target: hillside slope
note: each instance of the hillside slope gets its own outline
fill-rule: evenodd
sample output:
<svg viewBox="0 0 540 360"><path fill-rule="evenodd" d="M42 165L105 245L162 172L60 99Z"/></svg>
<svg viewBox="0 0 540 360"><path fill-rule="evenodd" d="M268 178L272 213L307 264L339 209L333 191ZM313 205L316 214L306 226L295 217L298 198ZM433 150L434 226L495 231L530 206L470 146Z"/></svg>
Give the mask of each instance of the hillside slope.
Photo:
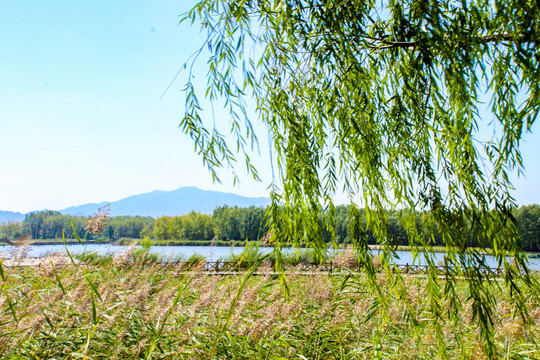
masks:
<svg viewBox="0 0 540 360"><path fill-rule="evenodd" d="M154 191L128 197L117 201L111 202L111 216L128 215L132 216L137 215L157 217L162 215L169 216L182 215L194 211L205 213L211 213L216 207L225 205L232 206L246 207L251 206L267 206L270 202L269 198L262 197L252 198L229 193L213 191L202 190L195 187L182 187L178 189L170 191ZM107 204L109 202L102 202L100 203L93 203L76 206L60 210L63 214L80 215L88 216L96 212L98 208Z"/></svg>

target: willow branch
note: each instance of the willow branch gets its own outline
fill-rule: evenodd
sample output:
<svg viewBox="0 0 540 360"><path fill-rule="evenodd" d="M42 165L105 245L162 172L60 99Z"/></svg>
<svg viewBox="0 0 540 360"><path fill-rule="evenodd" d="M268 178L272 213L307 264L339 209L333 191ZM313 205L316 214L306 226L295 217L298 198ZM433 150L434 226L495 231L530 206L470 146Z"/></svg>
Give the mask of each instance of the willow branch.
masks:
<svg viewBox="0 0 540 360"><path fill-rule="evenodd" d="M505 41L512 41L520 43L539 43L540 39L532 32L516 35L505 32L506 33L497 33L475 37L477 39L484 43L488 43ZM376 38L368 47L380 50L394 48L415 48L426 40L408 41L397 41L385 40L389 37L384 37ZM384 45L372 45L377 42Z"/></svg>

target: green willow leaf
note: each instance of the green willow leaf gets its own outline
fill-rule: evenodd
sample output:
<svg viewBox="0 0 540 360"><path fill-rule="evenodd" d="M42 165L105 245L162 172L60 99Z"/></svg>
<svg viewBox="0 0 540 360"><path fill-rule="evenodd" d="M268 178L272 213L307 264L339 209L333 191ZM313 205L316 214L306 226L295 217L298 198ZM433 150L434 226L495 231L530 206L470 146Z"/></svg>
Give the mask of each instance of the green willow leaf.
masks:
<svg viewBox="0 0 540 360"><path fill-rule="evenodd" d="M179 127L195 142L195 149L216 180L218 167L232 168L242 156L250 173L259 178L250 156L257 143L257 122L268 128L273 178L268 219L277 254L287 244L313 247L321 260L327 249L322 232L329 231L334 239L333 198L342 191L350 196L351 239L359 261L367 276L378 307L384 311L386 295L379 292L379 270L390 280L404 276L391 267L396 256L388 228L391 214L398 211L415 258L424 257L428 267L428 299L443 358L445 347L439 325L446 312L458 322L461 305L455 290L458 282L465 281L486 356L496 356L492 320L496 288L486 274L489 269L481 253L469 245L474 244L493 255L505 275L503 289L513 297L520 315L528 319L522 288L539 286L529 272L511 211L515 208L510 174L522 174L523 163L519 148L523 135L532 128L540 109L540 4L533 1L417 1L293 0L257 1L204 0L195 5L181 21L200 24L208 39L191 60L191 68L203 50L208 48L206 100L223 105L229 116L229 126L206 122L190 72L186 90L186 111ZM444 239L446 275L439 274L432 250L436 237ZM380 245L380 270L374 267L367 234ZM491 125L499 131L494 139L482 139L480 130ZM247 110L255 98L256 115ZM395 286L396 295L406 287ZM361 223L360 210L367 220ZM246 72L245 59L251 65Z"/></svg>

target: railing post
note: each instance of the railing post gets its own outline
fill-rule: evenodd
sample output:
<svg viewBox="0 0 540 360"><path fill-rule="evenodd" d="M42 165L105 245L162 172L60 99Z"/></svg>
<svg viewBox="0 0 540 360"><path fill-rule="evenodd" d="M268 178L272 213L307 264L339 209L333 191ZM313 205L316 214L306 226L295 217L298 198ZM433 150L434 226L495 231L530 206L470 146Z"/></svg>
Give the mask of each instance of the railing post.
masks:
<svg viewBox="0 0 540 360"><path fill-rule="evenodd" d="M219 272L219 260L217 260L216 263L216 273Z"/></svg>

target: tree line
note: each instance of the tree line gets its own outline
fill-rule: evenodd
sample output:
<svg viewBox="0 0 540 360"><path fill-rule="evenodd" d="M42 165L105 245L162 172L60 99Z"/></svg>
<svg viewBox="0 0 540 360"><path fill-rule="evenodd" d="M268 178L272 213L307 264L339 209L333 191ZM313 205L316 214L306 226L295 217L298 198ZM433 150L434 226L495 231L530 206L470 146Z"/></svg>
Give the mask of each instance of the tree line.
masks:
<svg viewBox="0 0 540 360"><path fill-rule="evenodd" d="M64 236L67 239L75 239L75 233L82 239L90 240L93 239L107 239L114 240L122 238L140 238L144 235L151 235L154 225L155 219L151 217L137 216L120 216L110 217L104 231L99 234L94 234L86 229L89 218L84 216L65 215L57 211L45 210L44 211L34 212L26 214L25 219L20 222L10 222L0 226L0 240L5 240L12 241L29 236L33 239L59 239Z"/></svg>
<svg viewBox="0 0 540 360"><path fill-rule="evenodd" d="M190 241L203 240L235 241L240 240L262 240L269 230L265 219L266 207L234 207L222 206L215 209L211 215L194 212L179 216L164 216L156 218L141 216L120 216L110 217L107 225L100 234L94 234L85 229L90 218L82 216L64 215L59 212L46 210L27 214L23 222L11 222L0 225L0 241L13 241L29 235L33 239L58 239L64 237L71 240L76 238L73 229L81 239L92 240L98 239L115 241L123 238L140 239L147 237L159 240L186 240ZM521 237L521 245L524 251L540 252L540 206L535 204L519 207L513 212ZM333 214L334 232L329 231L330 226L322 226L323 230L322 236L327 243L334 241L338 244L351 244L351 213L347 206L341 205L336 207ZM387 221L386 226L393 245L409 245L409 238L398 211L389 211L386 215ZM471 230L467 246L489 246L489 241L476 238ZM436 230L430 243L435 246L445 245L442 238ZM368 228L364 233L368 244L377 244L376 238ZM367 228L366 212L360 210L357 216L360 216L363 227ZM321 214L319 221L326 224L329 220L329 214ZM421 229L422 213L416 215L417 227Z"/></svg>

